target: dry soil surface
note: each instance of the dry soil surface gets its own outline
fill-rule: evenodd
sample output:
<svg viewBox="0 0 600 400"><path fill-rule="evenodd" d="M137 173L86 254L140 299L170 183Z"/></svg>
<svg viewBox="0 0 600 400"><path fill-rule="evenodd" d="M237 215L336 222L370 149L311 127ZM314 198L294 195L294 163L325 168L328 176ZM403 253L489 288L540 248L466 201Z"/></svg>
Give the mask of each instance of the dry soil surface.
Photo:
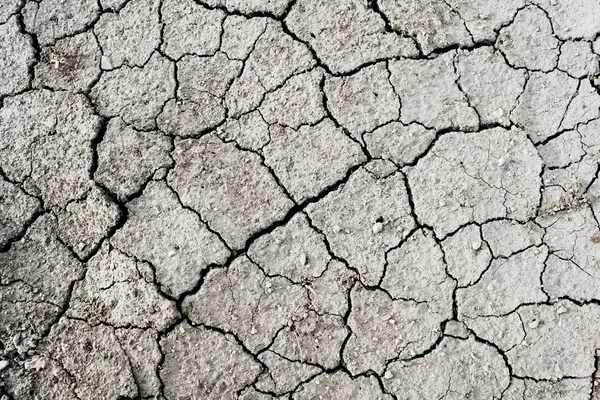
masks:
<svg viewBox="0 0 600 400"><path fill-rule="evenodd" d="M591 0L0 0L0 399L41 399L272 400L531 399L600 400L600 1Z"/></svg>

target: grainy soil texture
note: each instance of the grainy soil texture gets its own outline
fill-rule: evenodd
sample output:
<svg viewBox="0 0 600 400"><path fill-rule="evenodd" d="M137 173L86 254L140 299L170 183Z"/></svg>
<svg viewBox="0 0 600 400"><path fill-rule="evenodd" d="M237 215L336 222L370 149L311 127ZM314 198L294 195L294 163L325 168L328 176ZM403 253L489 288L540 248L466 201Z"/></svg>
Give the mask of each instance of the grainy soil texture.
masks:
<svg viewBox="0 0 600 400"><path fill-rule="evenodd" d="M452 400L467 399L600 400L600 0L0 0L0 400Z"/></svg>

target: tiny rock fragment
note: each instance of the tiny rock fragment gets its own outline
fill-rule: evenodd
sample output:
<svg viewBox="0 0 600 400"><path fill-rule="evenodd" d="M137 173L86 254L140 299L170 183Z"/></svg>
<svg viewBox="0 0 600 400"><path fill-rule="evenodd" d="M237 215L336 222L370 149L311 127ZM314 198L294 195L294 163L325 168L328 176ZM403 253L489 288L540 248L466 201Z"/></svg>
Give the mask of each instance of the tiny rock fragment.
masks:
<svg viewBox="0 0 600 400"><path fill-rule="evenodd" d="M374 234L378 234L382 232L383 228L383 223L379 222L376 222L372 227L372 231Z"/></svg>
<svg viewBox="0 0 600 400"><path fill-rule="evenodd" d="M111 59L107 56L104 55L101 57L101 61L100 65L101 69L106 70L108 70L113 69L113 65Z"/></svg>
<svg viewBox="0 0 600 400"><path fill-rule="evenodd" d="M566 313L568 311L565 307L561 305L557 310L556 313L559 315Z"/></svg>
<svg viewBox="0 0 600 400"><path fill-rule="evenodd" d="M36 356L24 363L24 368L26 369L30 369L37 370L45 368L46 364L46 360L42 357L38 356Z"/></svg>

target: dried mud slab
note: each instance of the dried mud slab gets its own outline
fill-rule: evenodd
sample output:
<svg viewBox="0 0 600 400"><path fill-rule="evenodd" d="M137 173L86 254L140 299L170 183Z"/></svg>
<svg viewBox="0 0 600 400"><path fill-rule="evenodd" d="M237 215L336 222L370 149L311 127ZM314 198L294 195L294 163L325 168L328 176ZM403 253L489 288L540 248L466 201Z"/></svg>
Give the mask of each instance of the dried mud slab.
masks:
<svg viewBox="0 0 600 400"><path fill-rule="evenodd" d="M17 19L17 17L13 16L5 22L0 25L0 53L2 56L0 59L0 68L3 72L2 80L2 84L0 88L0 98L20 92L27 88L30 83L29 68L34 64L34 50L29 36L21 33Z"/></svg>
<svg viewBox="0 0 600 400"><path fill-rule="evenodd" d="M468 339L444 338L438 347L421 359L406 362L398 361L390 364L388 368L388 379L383 379L384 386L391 392L399 396L408 396L416 398L439 398L451 393L458 398L464 397L471 398L488 398L499 397L510 383L510 377L509 370L501 354L493 347L469 337Z"/></svg>
<svg viewBox="0 0 600 400"><path fill-rule="evenodd" d="M295 3L285 20L286 26L301 40L309 43L319 58L333 73L346 73L357 69L364 65L378 60L400 56L408 56L417 54L415 45L412 40L385 29L385 23L374 10L368 8L368 4L358 1L324 3L314 0L302 0Z"/></svg>
<svg viewBox="0 0 600 400"><path fill-rule="evenodd" d="M178 192L182 202L202 215L210 227L220 233L226 243L235 248L241 248L252 235L284 217L285 213L292 207L292 202L285 194L267 168L262 165L260 157L253 152L239 150L233 143L225 143L211 134L197 140L191 139L177 142L174 154L176 165L168 177L169 184Z"/></svg>
<svg viewBox="0 0 600 400"><path fill-rule="evenodd" d="M141 196L128 204L129 217L123 227L115 233L112 242L117 248L139 260L150 263L155 270L157 282L169 294L176 297L193 288L200 278L200 272L209 265L215 263L222 263L229 254L229 251L219 237L209 230L198 214L182 206L176 194L163 182L152 182L145 189Z"/></svg>
<svg viewBox="0 0 600 400"><path fill-rule="evenodd" d="M483 223L496 218L510 218L519 221L524 221L534 216L540 199L540 173L542 165L541 160L532 144L522 131L515 129L510 131L500 128L470 133L452 132L442 136L427 155L420 160L408 173L408 180L415 204L415 211L420 221L433 227L437 235L445 236L468 222Z"/></svg>
<svg viewBox="0 0 600 400"><path fill-rule="evenodd" d="M399 244L403 238L414 226L405 186L405 178L400 174L395 174L385 178L379 179L362 167L339 189L330 193L317 203L310 204L307 208L307 212L314 225L326 235L332 251L345 259L351 267L359 272L364 282L370 285L377 284L383 276L386 252Z"/></svg>
<svg viewBox="0 0 600 400"><path fill-rule="evenodd" d="M64 207L70 200L79 199L85 194L90 186L89 173L93 160L91 144L100 130L100 119L84 96L46 90L26 92L21 95L5 99L4 106L0 111L0 166L9 180L27 185L29 192L41 198L45 207L58 206Z"/></svg>
<svg viewBox="0 0 600 400"><path fill-rule="evenodd" d="M169 398L193 397L200 394L207 399L235 399L236 392L252 382L261 371L261 365L248 354L229 336L200 327L193 327L186 323L181 323L172 331L160 340L161 350L165 355L160 372L161 379L164 385L164 393ZM196 349L210 349L210 351L200 351Z"/></svg>

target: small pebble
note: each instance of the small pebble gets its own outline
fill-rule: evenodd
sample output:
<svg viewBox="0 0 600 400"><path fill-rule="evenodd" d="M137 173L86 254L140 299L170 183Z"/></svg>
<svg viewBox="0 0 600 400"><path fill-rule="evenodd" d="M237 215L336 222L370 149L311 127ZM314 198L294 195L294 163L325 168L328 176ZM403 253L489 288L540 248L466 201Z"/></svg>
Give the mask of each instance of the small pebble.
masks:
<svg viewBox="0 0 600 400"><path fill-rule="evenodd" d="M378 234L382 232L383 228L383 224L380 222L376 222L372 227L372 231L374 234Z"/></svg>
<svg viewBox="0 0 600 400"><path fill-rule="evenodd" d="M101 69L105 70L112 69L113 67L111 60L106 56L102 56L101 59Z"/></svg>
<svg viewBox="0 0 600 400"><path fill-rule="evenodd" d="M477 241L472 242L471 246L472 250L477 251L481 249L481 241L479 240Z"/></svg>
<svg viewBox="0 0 600 400"><path fill-rule="evenodd" d="M566 313L568 311L565 307L561 305L557 310L556 313L559 315Z"/></svg>
<svg viewBox="0 0 600 400"><path fill-rule="evenodd" d="M33 358L29 361L24 362L24 367L27 371L27 369L31 370L31 369L35 370L39 370L45 368L46 364L46 360L43 358L38 356Z"/></svg>
<svg viewBox="0 0 600 400"><path fill-rule="evenodd" d="M308 261L307 256L305 253L301 253L300 256L300 262L302 266L307 265Z"/></svg>
<svg viewBox="0 0 600 400"><path fill-rule="evenodd" d="M7 366L8 368L9 362L5 360L0 360L0 371L4 370Z"/></svg>

